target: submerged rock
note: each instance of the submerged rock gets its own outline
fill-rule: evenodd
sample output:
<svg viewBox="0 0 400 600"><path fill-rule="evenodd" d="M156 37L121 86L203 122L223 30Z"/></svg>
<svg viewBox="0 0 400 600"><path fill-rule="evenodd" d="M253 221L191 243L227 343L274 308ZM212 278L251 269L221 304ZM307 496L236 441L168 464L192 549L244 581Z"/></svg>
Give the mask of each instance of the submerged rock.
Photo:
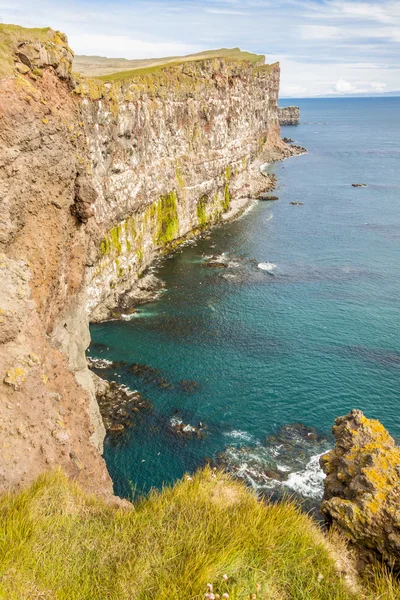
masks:
<svg viewBox="0 0 400 600"><path fill-rule="evenodd" d="M199 383L195 381L191 380L182 380L178 382L178 384L181 390L185 392L190 393L197 391L199 387Z"/></svg>
<svg viewBox="0 0 400 600"><path fill-rule="evenodd" d="M279 197L275 195L270 195L267 193L262 193L258 196L258 200L267 201L275 201L279 200Z"/></svg>
<svg viewBox="0 0 400 600"><path fill-rule="evenodd" d="M196 426L186 423L182 419L178 412L177 414L170 419L170 430L175 434L181 437L192 439L203 439L205 436L205 432L206 426L202 423L200 423Z"/></svg>
<svg viewBox="0 0 400 600"><path fill-rule="evenodd" d="M129 366L128 370L132 373L146 382L156 386L162 389L171 389L173 386L166 378L161 376L160 370L156 368L145 364L138 363L134 363Z"/></svg>
<svg viewBox="0 0 400 600"><path fill-rule="evenodd" d="M381 423L377 420L367 419L361 411L353 410L347 415L336 419L333 431L336 441L336 447L321 457L320 464L327 476L325 480L323 500L321 510L328 522L339 528L364 554L368 558L375 555L396 569L400 570L400 449Z"/></svg>
<svg viewBox="0 0 400 600"><path fill-rule="evenodd" d="M93 373L92 374L96 395L104 425L107 431L114 434L122 433L125 429L134 425L134 415L141 410L148 410L152 408L151 402L143 397L139 392L132 390L126 386L121 385L106 380Z"/></svg>
<svg viewBox="0 0 400 600"><path fill-rule="evenodd" d="M367 184L363 183L354 183L353 182L352 187L367 187Z"/></svg>
<svg viewBox="0 0 400 600"><path fill-rule="evenodd" d="M296 206L300 205L301 206L305 204L302 202L291 201L290 204Z"/></svg>

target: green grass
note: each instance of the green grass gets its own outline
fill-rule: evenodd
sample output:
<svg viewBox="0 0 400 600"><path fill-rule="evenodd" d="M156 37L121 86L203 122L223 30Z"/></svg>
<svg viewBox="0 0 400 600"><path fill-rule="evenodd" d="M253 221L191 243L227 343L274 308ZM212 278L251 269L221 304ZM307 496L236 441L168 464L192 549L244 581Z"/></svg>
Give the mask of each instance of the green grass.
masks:
<svg viewBox="0 0 400 600"><path fill-rule="evenodd" d="M10 24L0 24L0 77L8 76L13 74L14 54L20 42L34 42L38 41L44 43L52 40L55 34L55 32L48 27L46 28L34 28L30 29Z"/></svg>
<svg viewBox="0 0 400 600"><path fill-rule="evenodd" d="M49 600L179 600L201 600L207 590L207 583L211 583L218 594L228 593L231 599L248 599L254 593L259 600L349 600L364 597L351 592L339 575L325 538L311 519L290 503L263 505L245 486L207 468L194 476L192 480L182 480L173 487L152 494L131 509L117 508L83 492L60 472L42 476L30 489L0 498L0 598L10 600L44 599ZM380 572L382 579L381 594L387 594L387 577ZM392 600L400 596L383 595L385 599Z"/></svg>
<svg viewBox="0 0 400 600"><path fill-rule="evenodd" d="M223 49L207 51L183 57L177 57L173 60L167 59L160 64L161 59L155 59L156 64L152 64L134 69L123 71L113 73L97 77L96 78L105 82L109 82L135 78L139 75L147 75L160 72L169 67L175 67L188 62L194 62L216 58L223 58L234 61L242 61L251 63L253 65L261 65L265 60L265 56L242 51L237 47L232 49Z"/></svg>

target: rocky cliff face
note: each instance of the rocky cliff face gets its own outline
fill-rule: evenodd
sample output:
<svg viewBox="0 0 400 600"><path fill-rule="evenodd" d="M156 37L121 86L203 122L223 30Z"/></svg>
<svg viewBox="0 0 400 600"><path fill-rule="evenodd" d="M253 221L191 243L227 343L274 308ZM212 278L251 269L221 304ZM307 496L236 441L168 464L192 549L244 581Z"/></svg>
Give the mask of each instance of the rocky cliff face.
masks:
<svg viewBox="0 0 400 600"><path fill-rule="evenodd" d="M287 107L278 107L278 117L280 125L298 125L300 121L300 111L299 107L293 106Z"/></svg>
<svg viewBox="0 0 400 600"><path fill-rule="evenodd" d="M98 195L94 208L98 232L92 238L93 265L87 271L88 308L91 320L100 320L116 314L122 297L129 291L156 255L166 252L184 239L216 222L229 210L232 200L251 196L269 188L271 181L259 174L259 166L264 161L289 155L290 151L281 141L276 109L279 86L279 65L255 67L248 63L213 59L176 65L127 81L119 81L94 87L84 82L76 89L83 97L82 110L88 144L90 168Z"/></svg>
<svg viewBox="0 0 400 600"><path fill-rule="evenodd" d="M400 448L396 446L393 439L378 421L367 419L360 410L354 410L349 414L337 419L333 431L336 441L336 447L327 454L321 457L321 466L326 474L325 489L321 510L327 517L328 521L342 530L350 540L367 556L377 556L387 562L390 566L400 569Z"/></svg>
<svg viewBox="0 0 400 600"><path fill-rule="evenodd" d="M43 470L59 465L88 488L108 494L112 487L101 455L104 430L84 352L89 343L88 316L98 320L114 315L120 303L128 310L132 299L144 294L155 283L142 275L155 256L164 254L188 236L197 234L229 212L233 201L267 189L272 183L259 172L260 163L290 155L291 151L280 139L277 109L279 65L253 67L250 63L213 59L175 65L107 84L71 76L72 53L63 34L49 30L32 30L0 25L5 51L0 61L0 175L4 192L0 204L1 285L0 290L0 423L4 451L0 457L0 489L29 482Z"/></svg>

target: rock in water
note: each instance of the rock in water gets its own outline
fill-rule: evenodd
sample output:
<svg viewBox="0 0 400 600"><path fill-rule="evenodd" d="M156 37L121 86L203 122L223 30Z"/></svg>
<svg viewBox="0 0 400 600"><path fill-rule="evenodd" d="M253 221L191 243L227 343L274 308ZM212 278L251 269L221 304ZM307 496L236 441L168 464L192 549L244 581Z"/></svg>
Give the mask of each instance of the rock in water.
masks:
<svg viewBox="0 0 400 600"><path fill-rule="evenodd" d="M374 554L396 569L400 569L400 449L379 421L366 418L360 410L353 410L347 415L336 419L333 433L336 439L336 447L321 457L320 464L327 476L324 483L324 494L321 510L329 522L340 528L351 541L370 559Z"/></svg>
<svg viewBox="0 0 400 600"><path fill-rule="evenodd" d="M300 108L296 106L290 106L286 107L278 107L278 116L280 125L298 125L300 120Z"/></svg>

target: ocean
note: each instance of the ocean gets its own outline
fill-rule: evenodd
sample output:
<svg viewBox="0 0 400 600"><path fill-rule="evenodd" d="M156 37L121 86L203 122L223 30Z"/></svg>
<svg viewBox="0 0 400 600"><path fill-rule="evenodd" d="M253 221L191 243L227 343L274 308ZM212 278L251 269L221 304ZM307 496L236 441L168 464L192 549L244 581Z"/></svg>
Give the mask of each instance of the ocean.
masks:
<svg viewBox="0 0 400 600"><path fill-rule="evenodd" d="M165 290L157 301L140 307L132 319L92 325L89 356L124 362L116 368L102 370L101 375L140 391L154 408L137 413L134 426L118 435L107 435L104 455L118 495L126 497L139 496L193 472L207 461L224 466L265 494L279 497L289 493L317 504L322 495L323 477L318 465L319 455L334 445L330 431L336 417L356 408L381 421L393 436L400 436L400 309L400 98L288 99L280 105L297 104L301 109L301 125L282 128L282 135L309 149L307 154L270 165L267 170L277 175L276 202L255 202L239 220L213 228L205 237L187 245L152 269L165 283ZM147 367L128 369L133 362ZM352 187L351 183L365 183L367 187ZM223 264L207 267L209 261Z"/></svg>

